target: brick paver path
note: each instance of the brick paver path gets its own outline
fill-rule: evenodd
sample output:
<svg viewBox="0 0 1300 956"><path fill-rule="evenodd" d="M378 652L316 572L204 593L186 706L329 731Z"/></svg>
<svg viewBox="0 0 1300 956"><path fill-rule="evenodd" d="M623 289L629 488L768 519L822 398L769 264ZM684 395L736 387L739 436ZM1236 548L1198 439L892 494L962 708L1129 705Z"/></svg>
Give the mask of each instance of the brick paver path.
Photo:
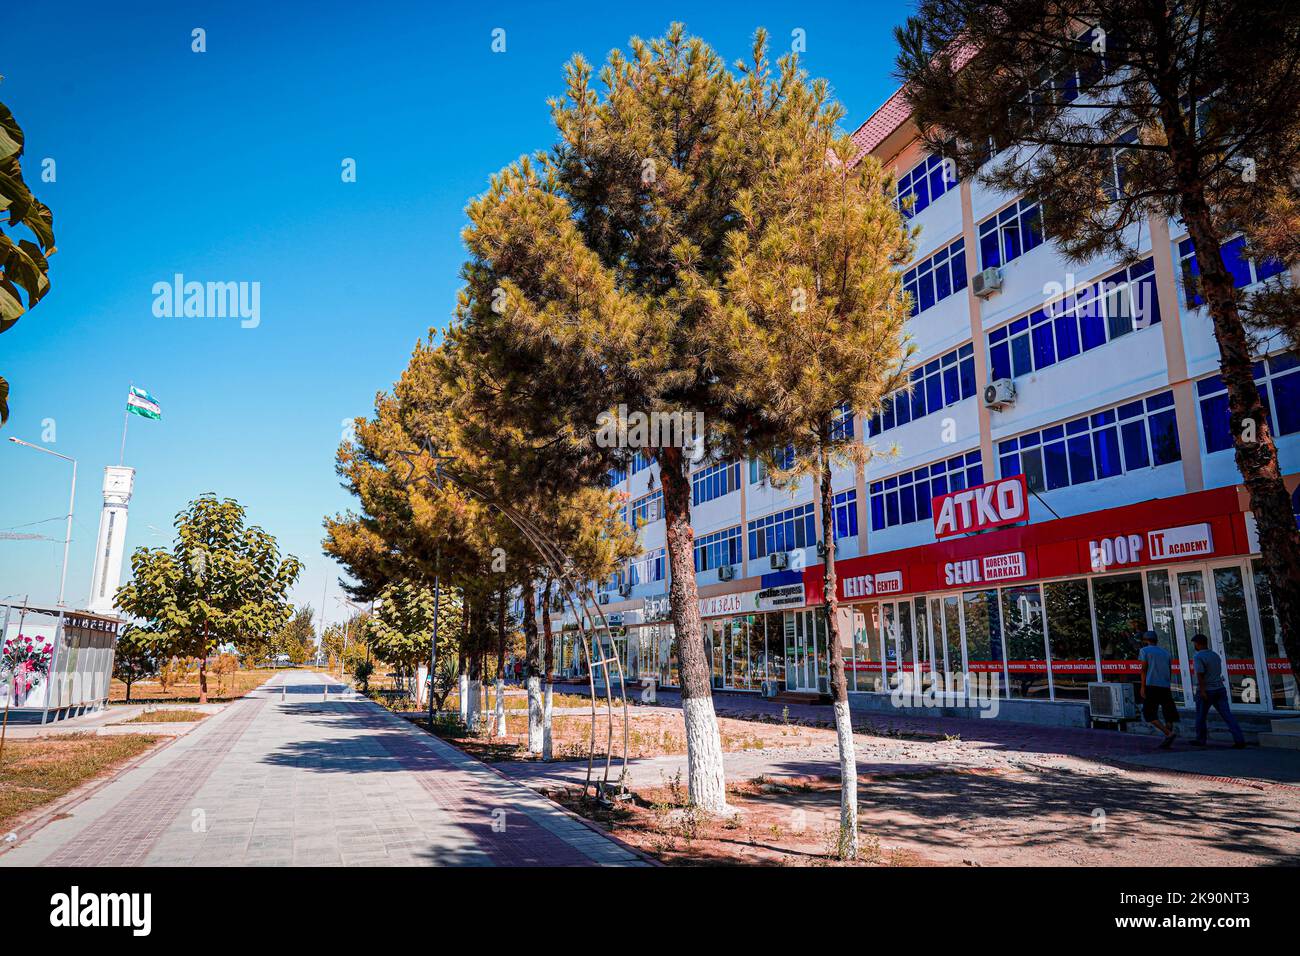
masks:
<svg viewBox="0 0 1300 956"><path fill-rule="evenodd" d="M642 863L633 853L566 814L550 801L336 685L323 700L323 675L290 671L228 708L36 831L0 857L0 865L630 865Z"/></svg>

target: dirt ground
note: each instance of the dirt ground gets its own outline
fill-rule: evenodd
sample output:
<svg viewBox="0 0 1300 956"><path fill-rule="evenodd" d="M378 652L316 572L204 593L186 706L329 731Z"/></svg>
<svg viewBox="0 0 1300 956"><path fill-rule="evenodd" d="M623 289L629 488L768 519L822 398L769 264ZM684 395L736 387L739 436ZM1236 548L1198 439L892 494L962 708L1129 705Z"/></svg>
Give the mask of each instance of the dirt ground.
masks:
<svg viewBox="0 0 1300 956"><path fill-rule="evenodd" d="M816 743L835 742L833 731L791 725L734 719L722 717L718 721L724 752L805 747ZM680 710L630 710L627 751L630 758L686 754L684 723ZM440 727L438 735L484 761L536 759L527 752L527 712L506 710L507 736L469 736ZM553 752L556 760L586 760L591 731L590 715L557 715L552 718ZM602 713L597 723L596 757L602 760L606 752L607 724ZM614 723L614 754L622 754L623 719L617 711Z"/></svg>
<svg viewBox="0 0 1300 956"><path fill-rule="evenodd" d="M938 734L858 733L861 865L884 866L1124 866L1128 865L1213 866L1300 864L1300 787L1226 780L1068 755L995 746ZM580 799L580 786L534 762L515 765L514 777L538 768L533 785L570 808L607 826L616 836L671 865L834 865L839 799L835 736L831 729L723 717L718 720L728 761L731 814L714 820L685 811L684 736L680 710L636 710L629 733L631 798L610 808ZM526 715L508 716L509 738L451 738L465 750L488 760L525 760ZM555 717L556 759L585 759L590 717Z"/></svg>
<svg viewBox="0 0 1300 956"><path fill-rule="evenodd" d="M1255 790L1235 785L1155 773L1058 770L1038 772L1008 768L995 769L959 768L860 774L860 865L883 866L1150 866L1230 866L1300 864L1300 793L1281 789ZM839 805L839 782L822 777L758 778L729 786L730 815L711 819L684 810L684 784L676 777L663 786L634 788L632 799L608 808L581 799L578 787L549 792L558 802L606 826L614 835L671 865L841 865L835 858Z"/></svg>
<svg viewBox="0 0 1300 956"><path fill-rule="evenodd" d="M196 674L192 674L184 680L171 684L165 691L156 679L138 681L132 684L130 703L197 702L199 698L199 686ZM272 669L238 670L219 682L216 676L208 674L209 702L216 702L232 700L241 697L262 685L277 672ZM109 699L111 703L126 703L126 685L115 677L110 684Z"/></svg>

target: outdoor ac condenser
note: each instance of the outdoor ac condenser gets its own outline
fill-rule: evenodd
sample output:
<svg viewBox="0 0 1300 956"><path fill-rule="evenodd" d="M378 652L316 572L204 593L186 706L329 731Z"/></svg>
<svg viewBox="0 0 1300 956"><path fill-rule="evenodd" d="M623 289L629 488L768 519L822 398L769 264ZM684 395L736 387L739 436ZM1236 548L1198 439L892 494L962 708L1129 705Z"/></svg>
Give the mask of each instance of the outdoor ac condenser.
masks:
<svg viewBox="0 0 1300 956"><path fill-rule="evenodd" d="M719 580L724 581L730 581L734 579L735 575L735 569L733 565L728 564L719 566L718 572Z"/></svg>
<svg viewBox="0 0 1300 956"><path fill-rule="evenodd" d="M1093 719L1116 720L1133 719L1136 715L1136 707L1133 683L1092 682L1088 684L1088 695L1090 714Z"/></svg>
<svg viewBox="0 0 1300 956"><path fill-rule="evenodd" d="M984 299L1001 290L1003 283L1003 273L999 268L990 267L974 275L972 281L972 292L979 298Z"/></svg>

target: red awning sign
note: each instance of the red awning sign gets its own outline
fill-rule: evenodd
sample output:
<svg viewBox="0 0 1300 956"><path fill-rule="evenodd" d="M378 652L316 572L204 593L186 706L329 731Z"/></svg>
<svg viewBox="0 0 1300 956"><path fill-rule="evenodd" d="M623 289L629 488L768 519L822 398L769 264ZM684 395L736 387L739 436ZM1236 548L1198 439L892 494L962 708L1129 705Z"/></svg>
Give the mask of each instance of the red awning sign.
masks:
<svg viewBox="0 0 1300 956"><path fill-rule="evenodd" d="M1029 516L1027 483L1023 474L975 486L936 497L931 501L935 537L939 540L1028 520Z"/></svg>

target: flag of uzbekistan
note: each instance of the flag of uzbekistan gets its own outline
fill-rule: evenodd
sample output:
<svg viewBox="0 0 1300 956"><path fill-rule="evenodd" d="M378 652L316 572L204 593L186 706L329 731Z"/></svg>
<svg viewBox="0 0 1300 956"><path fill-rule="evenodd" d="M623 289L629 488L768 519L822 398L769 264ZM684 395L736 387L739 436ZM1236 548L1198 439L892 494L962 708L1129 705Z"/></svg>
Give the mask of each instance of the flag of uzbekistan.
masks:
<svg viewBox="0 0 1300 956"><path fill-rule="evenodd" d="M132 386L127 400L127 411L150 419L161 420L161 409L157 400L145 390Z"/></svg>

